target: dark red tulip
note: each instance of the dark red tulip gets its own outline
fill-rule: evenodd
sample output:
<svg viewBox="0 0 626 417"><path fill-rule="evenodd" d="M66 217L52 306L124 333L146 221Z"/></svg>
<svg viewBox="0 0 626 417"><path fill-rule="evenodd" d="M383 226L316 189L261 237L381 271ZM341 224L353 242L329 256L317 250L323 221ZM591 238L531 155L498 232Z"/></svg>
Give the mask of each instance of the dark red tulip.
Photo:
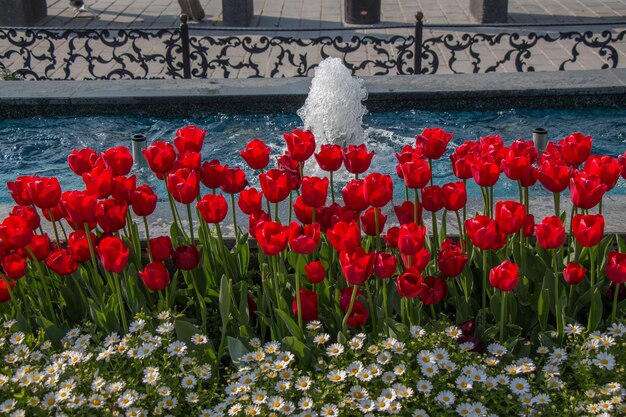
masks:
<svg viewBox="0 0 626 417"><path fill-rule="evenodd" d="M320 169L329 172L333 172L338 170L341 166L343 162L343 156L342 149L339 145L329 144L325 144L321 145L320 152L314 154L316 160Z"/></svg>
<svg viewBox="0 0 626 417"><path fill-rule="evenodd" d="M192 151L188 151L183 154L178 156L178 157L174 163L172 170L175 171L182 168L186 168L197 171L201 170L201 153Z"/></svg>
<svg viewBox="0 0 626 417"><path fill-rule="evenodd" d="M569 169L563 160L554 157L550 157L549 154L544 154L540 160L537 176L540 183L549 191L556 193L564 191L569 184L570 177L570 173Z"/></svg>
<svg viewBox="0 0 626 417"><path fill-rule="evenodd" d="M2 267L5 273L8 278L13 280L17 280L23 277L26 273L27 269L26 264L26 260L20 256L16 254L8 254L2 261Z"/></svg>
<svg viewBox="0 0 626 417"><path fill-rule="evenodd" d="M318 304L317 293L314 291L300 288L300 309L303 322L304 321L312 321L318 319ZM292 304L292 312L297 318L298 314L297 298L295 297L295 295Z"/></svg>
<svg viewBox="0 0 626 417"><path fill-rule="evenodd" d="M519 281L519 270L518 265L507 260L505 260L499 265L491 269L489 277L490 283L493 287L505 292L509 292L515 289Z"/></svg>
<svg viewBox="0 0 626 417"><path fill-rule="evenodd" d="M495 209L495 218L501 232L508 234L517 233L521 229L526 211L525 206L515 201L497 201Z"/></svg>
<svg viewBox="0 0 626 417"><path fill-rule="evenodd" d="M320 225L317 223L307 225L303 227L296 222L292 222L289 226L289 247L295 252L301 254L312 254L318 246L320 238Z"/></svg>
<svg viewBox="0 0 626 417"><path fill-rule="evenodd" d="M442 209L444 205L443 193L441 187L434 185L432 186L427 186L422 189L422 204L424 209L430 212L436 212Z"/></svg>
<svg viewBox="0 0 626 417"><path fill-rule="evenodd" d="M295 190L299 189L300 185L301 176L300 175L299 162L291 157L287 150L284 155L283 155L277 159L277 168L284 171L288 174L288 181L290 190Z"/></svg>
<svg viewBox="0 0 626 417"><path fill-rule="evenodd" d="M471 169L473 162L475 153L478 147L477 143L472 141L466 141L455 149L455 150L450 156L453 174L458 178L463 180L472 178L472 173Z"/></svg>
<svg viewBox="0 0 626 417"><path fill-rule="evenodd" d="M338 203L334 203L327 207L321 207L316 214L316 219L320 224L321 230L325 233L339 222L343 222L348 223L359 220L359 212L352 211L348 208L340 206Z"/></svg>
<svg viewBox="0 0 626 417"><path fill-rule="evenodd" d="M501 235L505 235L499 229L498 225L495 220L483 215L478 215L473 218L467 219L465 222L465 230L473 245L483 250L498 249L502 238Z"/></svg>
<svg viewBox="0 0 626 417"><path fill-rule="evenodd" d="M251 168L255 170L261 170L265 168L269 163L270 153L270 148L266 145L264 141L260 139L252 139L246 146L245 150L241 151L240 154L247 164Z"/></svg>
<svg viewBox="0 0 626 417"><path fill-rule="evenodd" d="M398 250L405 255L414 255L424 248L426 232L426 228L415 223L402 224L400 228L398 238Z"/></svg>
<svg viewBox="0 0 626 417"><path fill-rule="evenodd" d="M28 190L28 184L33 180L33 176L19 176L13 181L7 182L7 187L11 196L18 205L27 206L33 204Z"/></svg>
<svg viewBox="0 0 626 417"><path fill-rule="evenodd" d="M169 236L158 236L160 237L151 238L149 241L149 249L152 255L152 259L155 261L163 261L167 259L172 255L173 251L173 247L171 239Z"/></svg>
<svg viewBox="0 0 626 417"><path fill-rule="evenodd" d="M620 175L621 167L617 159L610 156L593 155L586 160L583 170L588 173L599 177L602 184L606 185L606 190L609 191L614 188Z"/></svg>
<svg viewBox="0 0 626 417"><path fill-rule="evenodd" d="M113 184L112 197L120 201L125 201L129 206L131 203L131 195L136 189L136 177L137 176L133 175L128 177L124 176L118 176L113 178Z"/></svg>
<svg viewBox="0 0 626 417"><path fill-rule="evenodd" d="M577 132L559 141L559 144L561 156L567 165L577 167L588 159L592 146L592 136L586 136L579 132Z"/></svg>
<svg viewBox="0 0 626 417"><path fill-rule="evenodd" d="M367 209L361 217L361 226L364 233L369 236L377 236L381 234L384 229L385 224L388 216L383 215L380 208L370 207L372 208ZM378 214L378 231L376 228L376 211Z"/></svg>
<svg viewBox="0 0 626 417"><path fill-rule="evenodd" d="M352 221L349 223L341 221L326 231L328 240L337 252L354 252L359 246L360 248L361 240L360 229L356 221Z"/></svg>
<svg viewBox="0 0 626 417"><path fill-rule="evenodd" d="M394 211L398 220L401 225L415 222L415 218L414 203L410 201L404 201L400 206L394 206ZM418 202L418 212L417 223L421 223L422 219L422 204Z"/></svg>
<svg viewBox="0 0 626 417"><path fill-rule="evenodd" d="M372 275L375 259L375 253L371 251L366 253L363 248L359 247L353 253L345 252L341 252L339 259L344 277L347 282L353 285L361 285Z"/></svg>
<svg viewBox="0 0 626 417"><path fill-rule="evenodd" d="M176 201L183 204L189 204L195 200L198 196L200 191L198 175L195 170L191 170L186 168L182 168L167 174L167 188L169 192Z"/></svg>
<svg viewBox="0 0 626 417"><path fill-rule="evenodd" d="M107 271L113 273L121 273L127 265L130 252L129 248L125 246L124 242L119 237L104 237L99 243L97 249L98 254L103 267Z"/></svg>
<svg viewBox="0 0 626 417"><path fill-rule="evenodd" d="M78 264L76 260L72 255L69 250L65 249L60 249L50 253L50 254L46 259L46 264L52 271L61 276L70 275L78 269Z"/></svg>
<svg viewBox="0 0 626 417"><path fill-rule="evenodd" d="M397 279L397 288L398 294L400 297L412 299L418 296L422 282L422 277L420 271L414 266L409 266Z"/></svg>
<svg viewBox="0 0 626 417"><path fill-rule="evenodd" d="M385 175L375 172L365 176L364 196L370 205L374 207L382 207L391 201L393 194L393 180L390 175Z"/></svg>
<svg viewBox="0 0 626 417"><path fill-rule="evenodd" d="M584 209L589 209L594 207L599 204L607 190L607 186L600 181L600 177L580 170L575 176L570 179L570 196L574 205L577 207Z"/></svg>
<svg viewBox="0 0 626 417"><path fill-rule="evenodd" d="M413 189L422 188L428 184L432 177L432 172L427 160L423 159L416 159L411 161L403 163L400 167L403 175L403 179L406 187Z"/></svg>
<svg viewBox="0 0 626 417"><path fill-rule="evenodd" d="M247 187L248 183L245 172L241 168L237 167L231 168L226 165L223 168L221 180L221 189L224 193L233 194L238 193Z"/></svg>
<svg viewBox="0 0 626 417"><path fill-rule="evenodd" d="M345 206L354 211L360 212L364 210L368 207L369 203L365 197L365 182L362 178L358 180L351 180L343 187L342 191L342 195Z"/></svg>
<svg viewBox="0 0 626 417"><path fill-rule="evenodd" d="M400 228L396 226L395 226L388 229L386 234L384 236L385 241L388 247L395 248L397 248L399 235Z"/></svg>
<svg viewBox="0 0 626 417"><path fill-rule="evenodd" d="M62 191L58 179L53 177L50 178L46 177L41 177L35 176L27 185L28 192L31 200L34 205L41 209L47 209L56 206L60 200Z"/></svg>
<svg viewBox="0 0 626 417"><path fill-rule="evenodd" d="M349 327L353 328L365 325L367 322L369 315L369 313L365 306L359 301L355 299L351 313L347 320L347 323Z"/></svg>
<svg viewBox="0 0 626 417"><path fill-rule="evenodd" d="M595 215L589 215L575 214L572 221L573 234L579 244L584 247L591 247L597 245L601 240L603 236L605 221L603 216L599 214Z"/></svg>
<svg viewBox="0 0 626 417"><path fill-rule="evenodd" d="M33 231L29 226L26 220L20 216L10 215L4 219L0 225L0 238L4 244L13 249L18 249L22 248L30 243L33 237Z"/></svg>
<svg viewBox="0 0 626 417"><path fill-rule="evenodd" d="M174 147L169 143L162 141L156 141L142 151L142 152L150 168L154 173L162 176L172 170L176 157L176 153Z"/></svg>
<svg viewBox="0 0 626 417"><path fill-rule="evenodd" d="M256 237L259 247L266 256L275 256L287 248L289 237L289 227L273 221L266 221L256 227Z"/></svg>
<svg viewBox="0 0 626 417"><path fill-rule="evenodd" d="M585 268L581 267L583 266L576 262L569 262L563 271L563 277L566 283L570 285L576 285L582 282L585 276L586 272Z"/></svg>
<svg viewBox="0 0 626 417"><path fill-rule="evenodd" d="M84 223L90 223L95 222L97 200L95 195L87 191L71 191L62 194L61 202L64 216L69 223L74 225L78 229L82 229Z"/></svg>
<svg viewBox="0 0 626 417"><path fill-rule="evenodd" d="M606 275L609 280L616 283L626 283L626 253L622 253L615 251L609 251L608 253L606 271Z"/></svg>
<svg viewBox="0 0 626 417"><path fill-rule="evenodd" d="M304 176L301 181L301 194L304 204L313 207L318 208L326 204L327 192L329 183L329 179L325 177L323 178Z"/></svg>
<svg viewBox="0 0 626 417"><path fill-rule="evenodd" d="M161 291L165 289L168 285L170 281L170 275L165 265L161 262L152 262L145 266L144 271L139 271L138 273L140 277L148 289L155 291Z"/></svg>
<svg viewBox="0 0 626 417"><path fill-rule="evenodd" d="M174 259L174 262L177 267L182 270L192 270L197 267L200 261L201 256L197 248L194 244L188 245L181 245L171 252Z"/></svg>
<svg viewBox="0 0 626 417"><path fill-rule="evenodd" d="M219 160L213 160L209 162L205 162L201 165L200 172L201 182L207 187L215 190L215 189L219 188L222 184L224 172L225 167L220 164ZM245 180L245 173L244 178Z"/></svg>
<svg viewBox="0 0 626 417"><path fill-rule="evenodd" d="M15 282L10 280L0 278L0 303L8 302L11 298L11 292L15 286ZM11 291L8 291L10 287Z"/></svg>
<svg viewBox="0 0 626 417"><path fill-rule="evenodd" d="M626 152L624 152L624 154L618 156L618 162L620 165L620 171L622 178L626 179Z"/></svg>
<svg viewBox="0 0 626 417"><path fill-rule="evenodd" d="M475 320L471 319L459 325L459 327L463 335L468 336L474 336L476 329L476 325Z"/></svg>
<svg viewBox="0 0 626 417"><path fill-rule="evenodd" d="M174 144L179 154L183 154L188 151L201 152L204 139L206 134L206 130L202 130L195 126L187 126L176 131L176 136L174 140Z"/></svg>
<svg viewBox="0 0 626 417"><path fill-rule="evenodd" d="M70 154L67 159L69 167L76 175L80 176L84 173L91 171L93 167L93 162L97 155L96 151L90 148L85 148L78 150L72 150Z"/></svg>
<svg viewBox="0 0 626 417"><path fill-rule="evenodd" d="M96 221L105 234L112 234L122 229L126 224L126 217L128 209L126 203L118 201L114 199L99 200L96 207Z"/></svg>
<svg viewBox="0 0 626 417"><path fill-rule="evenodd" d="M40 217L35 208L31 206L14 206L10 214L15 216L22 217L26 222L29 228L33 230L37 229L40 225Z"/></svg>
<svg viewBox="0 0 626 417"><path fill-rule="evenodd" d="M345 313L348 310L354 289L354 286L349 286L340 290L340 294L339 305L340 309ZM360 297L363 295L363 291L359 288L357 289L356 297ZM357 301L355 298L355 303Z"/></svg>
<svg viewBox="0 0 626 417"><path fill-rule="evenodd" d="M610 282L608 287L606 288L605 295L607 300L611 302L614 300L617 283L611 282ZM617 296L617 301L620 302L626 299L626 286L620 284L619 289Z"/></svg>
<svg viewBox="0 0 626 417"><path fill-rule="evenodd" d="M347 171L353 174L360 174L368 170L374 155L374 151L368 153L365 143L360 145L350 145L346 148L343 149L343 160Z"/></svg>
<svg viewBox="0 0 626 417"><path fill-rule="evenodd" d="M263 222L271 220L271 218L269 214L262 210L253 213L249 216L248 223L248 231L250 236L256 236L257 226L262 224Z"/></svg>
<svg viewBox="0 0 626 417"><path fill-rule="evenodd" d="M312 214L313 208L304 204L302 200L302 196L298 196L293 204L294 212L298 220L303 224L312 224ZM319 221L319 212L316 220Z"/></svg>
<svg viewBox="0 0 626 417"><path fill-rule="evenodd" d="M465 183L461 181L457 182L453 182L445 184L441 187L441 191L443 199L443 205L446 210L451 211L457 211L463 208L467 201L467 196Z"/></svg>
<svg viewBox="0 0 626 417"><path fill-rule="evenodd" d="M532 236L534 232L534 228L535 224L534 215L530 214L526 214L523 221L522 226L523 235L524 237L528 237Z"/></svg>
<svg viewBox="0 0 626 417"><path fill-rule="evenodd" d="M28 246L28 248L38 261L43 261L49 255L51 248L51 244L49 236L47 234L39 235L35 234L32 239ZM32 258L29 252L25 252L23 256L28 256L31 260Z"/></svg>
<svg viewBox="0 0 626 417"><path fill-rule="evenodd" d="M444 300L448 294L448 286L446 280L443 278L429 275L424 277L423 278L418 290L418 296L424 305L432 305L437 304Z"/></svg>
<svg viewBox="0 0 626 417"><path fill-rule="evenodd" d="M197 204L197 208L200 215L204 220L206 222L210 224L216 224L223 221L228 213L229 208L226 199L220 194L206 194Z"/></svg>
<svg viewBox="0 0 626 417"><path fill-rule="evenodd" d="M326 272L323 265L321 261L313 261L305 265L305 271L308 282L312 284L317 284L323 282L324 278L325 278Z"/></svg>
<svg viewBox="0 0 626 417"><path fill-rule="evenodd" d="M123 146L107 149L102 155L106 163L111 169L113 173L113 176L127 175L130 171L133 164L133 160L131 152L128 148Z"/></svg>
<svg viewBox="0 0 626 417"><path fill-rule="evenodd" d="M147 216L151 215L154 211L156 207L158 196L154 192L150 186L144 184L137 187L131 194L131 203L133 211L137 216Z"/></svg>
<svg viewBox="0 0 626 417"><path fill-rule="evenodd" d="M423 272L429 264L430 260L430 251L424 247L418 253L414 255L408 255L402 254L401 256L403 263L405 267L412 266Z"/></svg>
<svg viewBox="0 0 626 417"><path fill-rule="evenodd" d="M495 185L499 178L500 172L500 167L497 161L494 157L487 155L483 155L475 158L471 166L472 177L478 186L487 187Z"/></svg>
<svg viewBox="0 0 626 417"><path fill-rule="evenodd" d="M86 232L83 230L79 230L72 233L68 236L68 248L73 257L80 263L85 262L91 259L91 254L88 241ZM96 235L90 232L91 243L95 246L96 239Z"/></svg>
<svg viewBox="0 0 626 417"><path fill-rule="evenodd" d="M448 144L454 135L450 134L440 128L425 128L422 133L416 136L416 146L422 148L425 157L431 159L439 159L445 152Z"/></svg>
<svg viewBox="0 0 626 417"><path fill-rule="evenodd" d="M251 187L245 189L240 192L239 197L237 203L240 209L244 214L249 215L262 209L262 200L263 194L262 192L258 192L256 188Z"/></svg>
<svg viewBox="0 0 626 417"><path fill-rule="evenodd" d="M263 193L268 201L272 203L278 203L286 199L291 191L289 185L289 175L286 171L278 169L272 169L259 175L259 180Z"/></svg>
<svg viewBox="0 0 626 417"><path fill-rule="evenodd" d="M382 279L386 279L392 276L395 272L397 268L397 258L395 254L386 252L377 252L376 255L374 267L374 272L377 277Z"/></svg>
<svg viewBox="0 0 626 417"><path fill-rule="evenodd" d="M304 131L297 129L288 134L283 134L284 139L285 139L290 156L295 160L299 162L303 162L310 158L313 154L316 146L315 139L311 131L308 130Z"/></svg>
<svg viewBox="0 0 626 417"><path fill-rule="evenodd" d="M455 277L461 274L467 261L467 257L464 254L460 246L451 239L446 238L438 251L438 267L444 277Z"/></svg>
<svg viewBox="0 0 626 417"><path fill-rule="evenodd" d="M529 187L534 186L538 179L538 171L536 167L534 166L530 166L530 167L520 181L520 185L524 187Z"/></svg>
<svg viewBox="0 0 626 417"><path fill-rule="evenodd" d="M561 248L565 240L565 229L560 218L556 216L551 216L543 219L541 223L538 223L535 227L535 233L537 240L537 242L543 250Z"/></svg>

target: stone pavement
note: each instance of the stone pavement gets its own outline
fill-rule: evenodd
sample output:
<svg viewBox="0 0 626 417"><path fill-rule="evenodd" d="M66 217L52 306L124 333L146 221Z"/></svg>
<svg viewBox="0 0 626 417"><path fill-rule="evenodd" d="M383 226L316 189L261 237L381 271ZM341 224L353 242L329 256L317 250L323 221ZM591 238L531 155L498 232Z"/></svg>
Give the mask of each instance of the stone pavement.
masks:
<svg viewBox="0 0 626 417"><path fill-rule="evenodd" d="M425 27L424 39L433 38L450 33L456 35L451 44L459 43L463 34L514 32L525 34L532 32L577 31L593 30L596 34L609 28L613 34L626 30L626 0L509 0L509 22L514 25L533 24L539 26L527 27L487 28L475 26L469 13L469 0L382 0L381 23L359 33L389 38L394 35L408 36L413 34L413 28L385 28L391 25L413 24L415 12L419 10L425 14L425 25L469 25L465 27ZM255 42L262 36L282 35L307 39L319 36L341 36L348 40L355 33L354 26L343 23L342 0L254 0L255 14L252 31L224 30L221 21L221 0L200 0L207 16L202 23L190 23L192 36L226 36L247 35ZM37 25L49 28L173 28L179 25L180 8L177 0L84 0L95 15L94 19L77 19L67 0L48 0L48 16ZM202 77L229 77L270 76L277 55L281 54L281 48L271 46L264 54L252 56L245 48L229 45L226 51L207 42L200 45L206 49L207 61L218 63L218 68L204 64ZM119 67L114 61L132 48L127 44L113 52L99 40L69 42L60 40L55 42L54 49L60 53L71 47L76 56L89 49L104 62L90 62L79 55L70 62L70 78L93 78L95 72L99 76ZM571 57L576 42L569 40L554 42L539 41L532 49L532 57L523 57L526 71L530 65L537 71L558 70L561 63ZM24 67L27 57L36 71L50 78L68 78L63 55L53 65L49 61L37 62L36 56L26 57L14 52L17 47L9 45L0 30L0 65L14 71ZM465 49L454 56L453 69L448 65L452 55L440 42L432 48L438 56L440 66L437 73L470 72L474 71L472 55ZM492 44L483 40L472 45L473 52L481 55L480 73L497 62L511 49L508 37L502 43ZM607 60L599 48L591 49L578 44L576 62L566 64L567 70L600 69ZM152 62L144 68L126 58L126 69L136 77L166 77L164 63ZM344 58L357 63L366 60L388 60L396 57L397 51L390 52L388 57L378 54L374 46L366 45ZM133 45L148 53L164 53L163 39L137 39ZM228 68L228 74L219 64L229 60L234 63L238 60L254 60L259 66L259 73L247 66L237 69ZM321 59L319 47L299 47L294 49L295 55L306 54L309 65ZM615 43L615 54L619 60L618 67L626 67L626 40ZM497 67L497 71L516 71L514 54L504 63ZM370 65L356 72L359 76L374 75L380 69ZM44 56L51 45L42 41L35 44L35 52ZM286 68L279 72L278 76L294 76L297 68ZM325 53L342 57L342 53L329 47ZM549 25L564 23L572 26L554 27ZM274 29L294 29L288 32L275 32ZM90 70L90 64L95 64L96 71Z"/></svg>

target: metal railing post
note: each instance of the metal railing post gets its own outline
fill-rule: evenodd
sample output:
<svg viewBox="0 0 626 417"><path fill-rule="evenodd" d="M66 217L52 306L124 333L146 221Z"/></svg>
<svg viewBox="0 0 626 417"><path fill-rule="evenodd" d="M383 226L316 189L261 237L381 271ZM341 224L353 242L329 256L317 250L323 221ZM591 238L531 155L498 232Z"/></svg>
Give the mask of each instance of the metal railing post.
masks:
<svg viewBox="0 0 626 417"><path fill-rule="evenodd" d="M414 63L414 75L420 75L422 72L422 58L423 36L423 20L424 14L419 10L415 15L415 40Z"/></svg>
<svg viewBox="0 0 626 417"><path fill-rule="evenodd" d="M181 14L180 17L181 25L180 23L181 39L183 71L183 76L186 80L191 78L190 58L189 37L189 31L187 21L189 17L185 14Z"/></svg>

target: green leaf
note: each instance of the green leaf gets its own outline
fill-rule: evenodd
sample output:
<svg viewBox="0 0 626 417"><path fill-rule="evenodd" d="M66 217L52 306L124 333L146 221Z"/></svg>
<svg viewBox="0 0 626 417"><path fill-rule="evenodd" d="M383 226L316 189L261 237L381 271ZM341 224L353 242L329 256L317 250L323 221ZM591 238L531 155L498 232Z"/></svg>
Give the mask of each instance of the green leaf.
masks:
<svg viewBox="0 0 626 417"><path fill-rule="evenodd" d="M228 349L230 358L235 365L239 365L241 358L246 354L250 352L244 345L241 341L235 338L228 336L227 341L228 339Z"/></svg>
<svg viewBox="0 0 626 417"><path fill-rule="evenodd" d="M603 307L602 298L598 289L599 288L595 288L592 295L588 321L588 331L592 331L596 330L602 318Z"/></svg>
<svg viewBox="0 0 626 417"><path fill-rule="evenodd" d="M60 344L61 339L65 336L70 329L66 322L58 326L50 326L46 328L44 333L46 339L56 344Z"/></svg>
<svg viewBox="0 0 626 417"><path fill-rule="evenodd" d="M312 357L312 353L309 347L299 340L292 336L288 336L283 339L283 341L298 358L303 366L310 365Z"/></svg>
<svg viewBox="0 0 626 417"><path fill-rule="evenodd" d="M290 334L300 340L304 340L303 334L294 319L287 314L284 310L275 310L276 313L286 326Z"/></svg>
<svg viewBox="0 0 626 417"><path fill-rule="evenodd" d="M220 285L219 304L219 308L221 317L222 325L225 328L228 324L230 317L231 290L231 284L230 280L224 274L221 279Z"/></svg>

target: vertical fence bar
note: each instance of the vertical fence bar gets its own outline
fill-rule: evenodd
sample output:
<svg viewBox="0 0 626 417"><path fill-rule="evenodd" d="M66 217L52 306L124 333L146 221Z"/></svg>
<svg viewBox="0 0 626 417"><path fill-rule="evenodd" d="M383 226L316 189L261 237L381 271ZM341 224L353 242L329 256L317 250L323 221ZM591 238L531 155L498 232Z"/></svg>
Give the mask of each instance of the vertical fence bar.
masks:
<svg viewBox="0 0 626 417"><path fill-rule="evenodd" d="M190 60L189 37L189 31L187 21L189 17L185 14L181 14L180 17L181 25L180 23L181 39L183 71L183 75L186 80L191 78Z"/></svg>
<svg viewBox="0 0 626 417"><path fill-rule="evenodd" d="M419 10L415 15L415 40L414 63L414 75L420 75L422 72L422 58L423 36L423 20L424 14Z"/></svg>

